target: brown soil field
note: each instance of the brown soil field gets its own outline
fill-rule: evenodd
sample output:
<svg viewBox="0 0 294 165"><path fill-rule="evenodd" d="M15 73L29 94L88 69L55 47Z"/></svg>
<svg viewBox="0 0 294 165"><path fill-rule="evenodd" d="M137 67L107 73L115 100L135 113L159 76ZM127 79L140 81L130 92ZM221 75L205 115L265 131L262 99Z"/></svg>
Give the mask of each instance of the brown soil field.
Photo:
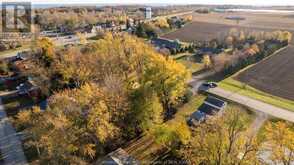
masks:
<svg viewBox="0 0 294 165"><path fill-rule="evenodd" d="M244 20L239 22L239 26L256 28L271 29L292 30L294 30L294 15L292 14L270 13L264 13L242 12L229 12L227 13L220 13L200 14L194 13L193 16L193 20L196 21L201 22L214 23L230 25L236 25L236 21L226 19L226 17L235 16L242 17L246 19Z"/></svg>
<svg viewBox="0 0 294 165"><path fill-rule="evenodd" d="M219 37L223 35L228 32L229 32L229 30L234 28L239 29L245 31L271 31L271 30L259 28L255 28L238 26L221 24L215 23L197 22L193 22L180 29L162 36L160 37L165 38L172 40L178 39L181 41L185 42L202 41L208 41Z"/></svg>
<svg viewBox="0 0 294 165"><path fill-rule="evenodd" d="M262 61L250 68L242 72L235 78L239 81L244 82L255 88L264 92L290 100L294 100L294 46L292 45L287 48L272 56Z"/></svg>
<svg viewBox="0 0 294 165"><path fill-rule="evenodd" d="M263 31L286 30L294 32L294 15L287 14L283 14L259 13L236 12L232 13L219 13L201 14L193 13L193 22L180 29L162 36L160 37L174 40L177 39L184 42L201 41L205 41L210 40L216 38L223 33L227 32L232 28L236 28L241 29L247 31ZM246 18L237 25L236 21L225 19L230 16L237 16Z"/></svg>

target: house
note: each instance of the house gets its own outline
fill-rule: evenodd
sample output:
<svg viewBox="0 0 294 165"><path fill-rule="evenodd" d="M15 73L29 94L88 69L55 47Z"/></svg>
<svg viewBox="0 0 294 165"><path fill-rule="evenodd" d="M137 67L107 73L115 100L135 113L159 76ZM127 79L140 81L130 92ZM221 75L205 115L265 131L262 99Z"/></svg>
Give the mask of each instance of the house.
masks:
<svg viewBox="0 0 294 165"><path fill-rule="evenodd" d="M101 160L99 160L95 163L98 165L139 165L139 162L137 161L132 157L125 151L121 148L118 149L110 153Z"/></svg>
<svg viewBox="0 0 294 165"><path fill-rule="evenodd" d="M194 111L196 112L192 113L187 122L189 126L195 125L194 126L199 124L205 121L206 117L206 114L200 111Z"/></svg>
<svg viewBox="0 0 294 165"><path fill-rule="evenodd" d="M222 100L212 96L208 96L205 100L204 103L216 108L216 110L217 108L219 112L220 111L224 110L224 108L225 108L227 104L226 102Z"/></svg>
<svg viewBox="0 0 294 165"><path fill-rule="evenodd" d="M198 109L198 110L191 114L187 121L188 125L192 126L193 125L195 126L205 121L208 117L213 116L218 114L222 114L222 113L227 105L227 103L226 102L222 100L212 96L208 96L204 101L204 102Z"/></svg>
<svg viewBox="0 0 294 165"><path fill-rule="evenodd" d="M157 48L162 49L160 48L174 49L176 50L181 48L181 44L177 41L170 40L161 38L155 38L151 40L151 44L152 44Z"/></svg>

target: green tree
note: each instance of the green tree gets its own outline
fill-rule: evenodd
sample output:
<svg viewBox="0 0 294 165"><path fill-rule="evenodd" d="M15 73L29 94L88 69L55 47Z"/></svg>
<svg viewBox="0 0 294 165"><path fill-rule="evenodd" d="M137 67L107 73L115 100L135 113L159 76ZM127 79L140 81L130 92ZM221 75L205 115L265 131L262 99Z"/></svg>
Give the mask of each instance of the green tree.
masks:
<svg viewBox="0 0 294 165"><path fill-rule="evenodd" d="M186 82L190 77L190 73L183 65L178 63L171 59L162 56L155 53L149 55L149 59L147 59L143 77L143 84L150 84L159 97L162 104L165 110L170 110L172 104L176 104L179 98L184 95L186 88Z"/></svg>

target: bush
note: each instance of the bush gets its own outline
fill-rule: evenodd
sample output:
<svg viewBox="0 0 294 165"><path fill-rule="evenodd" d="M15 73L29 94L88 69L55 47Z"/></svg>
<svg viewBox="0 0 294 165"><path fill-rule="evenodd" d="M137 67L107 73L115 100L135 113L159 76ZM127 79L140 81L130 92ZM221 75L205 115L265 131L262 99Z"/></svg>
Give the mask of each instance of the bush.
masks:
<svg viewBox="0 0 294 165"><path fill-rule="evenodd" d="M0 74L3 75L7 75L9 71L9 68L7 63L5 62L0 62Z"/></svg>
<svg viewBox="0 0 294 165"><path fill-rule="evenodd" d="M186 103L190 101L193 95L193 92L190 90L186 90L186 91L183 97L183 103Z"/></svg>

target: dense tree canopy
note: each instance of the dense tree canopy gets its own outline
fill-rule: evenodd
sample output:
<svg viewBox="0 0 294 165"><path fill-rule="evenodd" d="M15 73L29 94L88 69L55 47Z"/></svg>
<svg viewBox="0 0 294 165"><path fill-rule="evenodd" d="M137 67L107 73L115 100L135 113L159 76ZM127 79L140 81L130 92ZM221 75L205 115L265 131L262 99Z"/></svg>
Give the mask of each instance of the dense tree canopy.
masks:
<svg viewBox="0 0 294 165"><path fill-rule="evenodd" d="M27 73L43 88L48 91L49 99L49 105L46 111L42 112L37 108L19 113L16 122L19 127L33 136L25 144L37 149L42 161L49 161L53 163L76 163L76 161L89 161L116 148L126 140L163 122L164 114L171 106L176 104L185 93L186 89L186 82L189 78L189 73L184 66L154 51L154 49L139 39L124 34L116 35L107 34L104 38L81 49L71 47L67 50L55 51L47 39L42 39L38 46L42 51L36 51L36 56L30 61L35 66ZM44 57L50 57L50 61L44 61Z"/></svg>

